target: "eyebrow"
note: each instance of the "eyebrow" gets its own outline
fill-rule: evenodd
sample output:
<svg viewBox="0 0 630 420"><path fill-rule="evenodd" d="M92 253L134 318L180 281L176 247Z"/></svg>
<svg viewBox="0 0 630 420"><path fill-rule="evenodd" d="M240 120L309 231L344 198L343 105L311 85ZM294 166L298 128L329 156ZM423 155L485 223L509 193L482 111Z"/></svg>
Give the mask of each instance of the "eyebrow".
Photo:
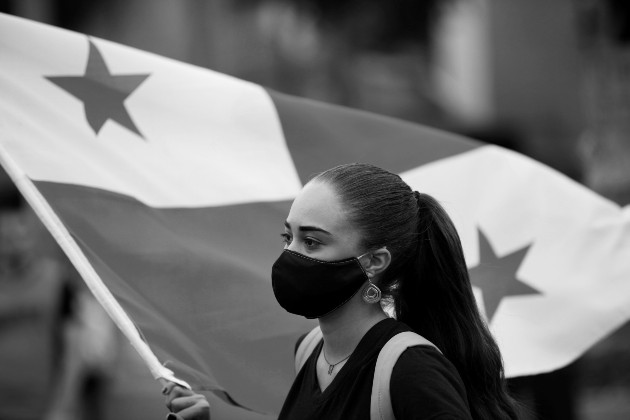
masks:
<svg viewBox="0 0 630 420"><path fill-rule="evenodd" d="M324 229L318 227L312 226L301 226L297 229L301 232L307 232L314 231L323 233L332 236L332 234ZM291 225L286 221L285 220L284 225L287 229L291 230Z"/></svg>

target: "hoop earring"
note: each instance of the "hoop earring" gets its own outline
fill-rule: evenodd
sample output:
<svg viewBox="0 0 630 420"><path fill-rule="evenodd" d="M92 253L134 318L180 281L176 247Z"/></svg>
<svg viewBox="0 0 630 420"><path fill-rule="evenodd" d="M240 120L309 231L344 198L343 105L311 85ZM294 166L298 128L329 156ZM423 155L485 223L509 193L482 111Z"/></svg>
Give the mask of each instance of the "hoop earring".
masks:
<svg viewBox="0 0 630 420"><path fill-rule="evenodd" d="M381 290L374 284L369 279L369 285L363 290L362 295L363 300L367 303L370 304L378 303L381 299Z"/></svg>

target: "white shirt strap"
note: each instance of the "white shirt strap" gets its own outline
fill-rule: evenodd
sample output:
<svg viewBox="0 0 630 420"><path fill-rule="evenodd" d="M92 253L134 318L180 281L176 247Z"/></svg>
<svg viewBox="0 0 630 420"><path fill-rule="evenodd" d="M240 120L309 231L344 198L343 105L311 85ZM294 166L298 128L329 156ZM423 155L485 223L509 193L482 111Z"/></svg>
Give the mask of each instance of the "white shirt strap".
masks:
<svg viewBox="0 0 630 420"><path fill-rule="evenodd" d="M428 345L434 347L439 351L435 345L423 337L413 332L407 331L398 334L391 338L381 350L377 359L372 388L370 416L371 420L395 420L391 401L390 390L390 381L393 368L400 356L407 348L419 345Z"/></svg>
<svg viewBox="0 0 630 420"><path fill-rule="evenodd" d="M295 370L296 376L314 350L317 345L321 340L323 336L321 330L319 326L317 326L306 335L299 345L295 355Z"/></svg>

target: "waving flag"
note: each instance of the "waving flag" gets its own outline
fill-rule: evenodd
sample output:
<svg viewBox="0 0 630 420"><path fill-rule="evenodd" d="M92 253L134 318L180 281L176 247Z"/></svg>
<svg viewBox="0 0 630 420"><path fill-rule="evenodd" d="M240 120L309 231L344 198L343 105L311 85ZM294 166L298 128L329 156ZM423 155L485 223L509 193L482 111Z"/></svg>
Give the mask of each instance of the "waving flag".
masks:
<svg viewBox="0 0 630 420"><path fill-rule="evenodd" d="M92 290L143 357L154 376L186 381L196 388L209 391L220 401L214 418L273 418L292 380L292 356L294 341L313 324L284 312L276 303L270 285L270 267L283 248L279 235L293 197L314 173L344 162L369 162L398 173L416 189L433 195L445 205L460 231L478 302L501 346L508 376L542 373L564 366L630 317L630 209L623 209L543 165L514 153L413 124L286 96L234 78L97 39L0 14L0 162L66 252Z"/></svg>

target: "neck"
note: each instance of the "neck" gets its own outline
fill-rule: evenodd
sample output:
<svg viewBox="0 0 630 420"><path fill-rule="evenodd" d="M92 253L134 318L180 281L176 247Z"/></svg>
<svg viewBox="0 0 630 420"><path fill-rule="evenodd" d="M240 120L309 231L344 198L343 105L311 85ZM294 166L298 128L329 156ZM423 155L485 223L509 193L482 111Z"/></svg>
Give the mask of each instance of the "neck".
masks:
<svg viewBox="0 0 630 420"><path fill-rule="evenodd" d="M370 305L361 304L359 305L351 305L352 301L347 304L325 317L319 319L320 326L324 339L324 345L326 354L330 362L333 363L346 357L352 353L365 333L377 323L388 317L378 304Z"/></svg>

